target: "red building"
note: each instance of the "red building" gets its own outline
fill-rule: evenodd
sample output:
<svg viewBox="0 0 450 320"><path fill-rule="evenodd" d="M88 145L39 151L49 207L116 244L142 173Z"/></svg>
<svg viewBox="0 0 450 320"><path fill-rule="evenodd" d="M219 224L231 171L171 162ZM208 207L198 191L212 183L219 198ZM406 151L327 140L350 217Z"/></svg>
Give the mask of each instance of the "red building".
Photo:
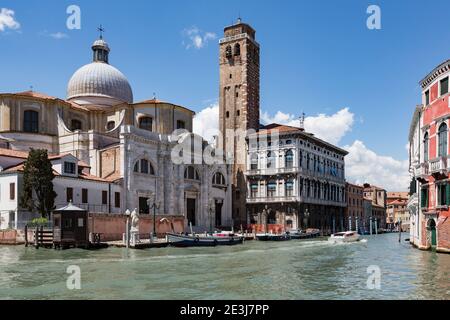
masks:
<svg viewBox="0 0 450 320"><path fill-rule="evenodd" d="M416 143L417 147L412 146L413 142L410 136L410 154L414 175L414 179L411 185L411 197L416 193L418 207L415 230L418 236L416 245L421 249L428 249L433 248L441 252L450 252L450 180L450 163L449 159L450 151L448 139L450 120L449 81L450 69L450 60L446 60L432 71L421 81L423 105L418 109L418 128L416 136L420 137Z"/></svg>

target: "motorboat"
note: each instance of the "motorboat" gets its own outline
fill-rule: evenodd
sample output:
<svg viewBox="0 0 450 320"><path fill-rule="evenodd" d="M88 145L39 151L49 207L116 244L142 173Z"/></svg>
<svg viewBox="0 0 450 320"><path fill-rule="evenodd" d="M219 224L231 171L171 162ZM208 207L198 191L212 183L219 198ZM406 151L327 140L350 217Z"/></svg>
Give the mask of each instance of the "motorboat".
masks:
<svg viewBox="0 0 450 320"><path fill-rule="evenodd" d="M291 239L299 239L314 238L320 236L320 230L316 229L309 229L305 231L297 229L295 230L291 230L287 232L289 235Z"/></svg>
<svg viewBox="0 0 450 320"><path fill-rule="evenodd" d="M166 235L169 245L177 247L194 247L201 246L210 247L224 245L235 245L243 243L243 237L232 235L227 236L223 235L219 236L212 235L194 234L183 234L167 233Z"/></svg>
<svg viewBox="0 0 450 320"><path fill-rule="evenodd" d="M328 241L332 242L333 243L355 242L360 240L360 235L355 231L348 231L344 232L341 232L333 234L329 237Z"/></svg>

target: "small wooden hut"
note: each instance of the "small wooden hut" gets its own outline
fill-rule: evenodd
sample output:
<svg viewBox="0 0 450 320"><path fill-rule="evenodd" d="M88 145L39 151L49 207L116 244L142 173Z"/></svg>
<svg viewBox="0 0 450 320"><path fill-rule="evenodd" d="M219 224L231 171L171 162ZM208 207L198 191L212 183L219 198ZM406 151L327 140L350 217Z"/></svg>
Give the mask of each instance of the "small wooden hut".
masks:
<svg viewBox="0 0 450 320"><path fill-rule="evenodd" d="M89 248L88 221L88 213L86 210L76 207L71 202L66 206L53 211L53 240L54 246L59 248L80 247Z"/></svg>

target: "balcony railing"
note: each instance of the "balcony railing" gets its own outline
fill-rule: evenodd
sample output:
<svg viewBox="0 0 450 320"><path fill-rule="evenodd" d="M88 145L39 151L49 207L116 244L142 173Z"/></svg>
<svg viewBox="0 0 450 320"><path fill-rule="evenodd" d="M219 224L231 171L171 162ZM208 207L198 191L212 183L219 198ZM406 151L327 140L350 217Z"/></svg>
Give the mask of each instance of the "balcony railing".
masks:
<svg viewBox="0 0 450 320"><path fill-rule="evenodd" d="M439 157L429 161L429 171L431 174L436 173L443 173L447 171L447 157Z"/></svg>
<svg viewBox="0 0 450 320"><path fill-rule="evenodd" d="M293 196L268 196L264 197L248 197L247 199L247 203L264 203L269 202L270 203L277 202L295 202L299 200L297 197Z"/></svg>
<svg viewBox="0 0 450 320"><path fill-rule="evenodd" d="M294 173L299 172L303 169L302 168L294 167L289 167L285 168L273 168L255 169L251 169L247 171L247 175L270 175L288 173Z"/></svg>

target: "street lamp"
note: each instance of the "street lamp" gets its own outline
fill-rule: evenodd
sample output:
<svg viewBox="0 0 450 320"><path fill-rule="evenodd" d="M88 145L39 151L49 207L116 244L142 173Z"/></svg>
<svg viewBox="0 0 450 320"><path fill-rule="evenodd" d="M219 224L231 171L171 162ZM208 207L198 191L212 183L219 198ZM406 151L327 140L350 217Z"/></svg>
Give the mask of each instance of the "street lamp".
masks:
<svg viewBox="0 0 450 320"><path fill-rule="evenodd" d="M156 201L156 195L155 193L151 193L150 197L147 201L147 205L149 206L149 212L152 208L153 210L153 237L156 237L156 209L159 209L160 205L160 203ZM150 212L149 213L150 215Z"/></svg>

